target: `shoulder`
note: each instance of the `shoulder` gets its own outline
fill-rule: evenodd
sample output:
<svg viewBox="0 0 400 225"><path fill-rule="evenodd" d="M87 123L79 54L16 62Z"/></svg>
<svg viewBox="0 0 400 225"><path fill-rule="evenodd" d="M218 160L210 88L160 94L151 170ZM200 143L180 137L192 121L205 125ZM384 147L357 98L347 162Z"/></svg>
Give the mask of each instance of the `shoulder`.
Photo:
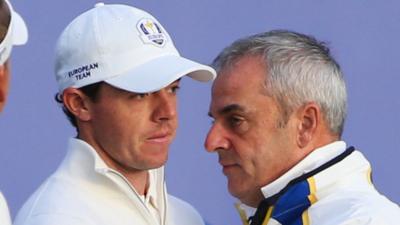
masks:
<svg viewBox="0 0 400 225"><path fill-rule="evenodd" d="M174 196L170 195L168 195L168 203L169 217L169 221L173 224L180 224L184 225L188 224L195 225L204 225L204 222L202 218L195 208L188 203Z"/></svg>
<svg viewBox="0 0 400 225"><path fill-rule="evenodd" d="M7 203L2 193L0 191L0 218L1 224L5 224L6 225L11 224L11 222L8 208Z"/></svg>
<svg viewBox="0 0 400 225"><path fill-rule="evenodd" d="M16 225L31 225L38 224L42 225L49 224L86 224L88 223L76 222L79 220L75 213L85 206L77 204L74 200L82 198L85 194L77 186L77 185L65 179L52 175L32 194L19 211L16 217L15 222Z"/></svg>
<svg viewBox="0 0 400 225"><path fill-rule="evenodd" d="M371 191L369 192L338 192L323 199L319 200L314 204L308 210L311 221L315 222L311 224L331 225L346 224L346 225L357 224L380 225L384 224L387 225L396 225L400 219L400 209L398 205L392 202L384 196L375 191Z"/></svg>

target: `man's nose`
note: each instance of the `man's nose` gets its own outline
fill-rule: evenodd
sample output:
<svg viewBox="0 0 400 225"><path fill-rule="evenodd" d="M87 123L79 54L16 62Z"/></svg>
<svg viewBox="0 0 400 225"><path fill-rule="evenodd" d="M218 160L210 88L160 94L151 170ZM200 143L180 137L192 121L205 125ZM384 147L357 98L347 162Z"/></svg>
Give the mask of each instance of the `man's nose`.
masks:
<svg viewBox="0 0 400 225"><path fill-rule="evenodd" d="M229 141L227 132L225 132L224 128L220 125L216 123L214 123L210 129L207 135L204 145L207 151L211 153L212 152L222 149L229 149L230 142Z"/></svg>
<svg viewBox="0 0 400 225"><path fill-rule="evenodd" d="M160 92L158 95L158 104L155 106L157 107L154 114L154 120L159 122L172 120L176 117L177 113L176 100L176 96L172 96L165 92Z"/></svg>

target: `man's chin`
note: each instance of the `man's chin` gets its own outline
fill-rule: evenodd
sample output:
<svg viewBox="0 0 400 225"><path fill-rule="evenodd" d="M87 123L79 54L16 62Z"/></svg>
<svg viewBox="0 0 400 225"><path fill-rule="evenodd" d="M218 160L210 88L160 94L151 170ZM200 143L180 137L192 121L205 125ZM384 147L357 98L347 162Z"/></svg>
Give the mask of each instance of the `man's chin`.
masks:
<svg viewBox="0 0 400 225"><path fill-rule="evenodd" d="M153 160L156 158L154 158L150 161L148 162L146 166L146 170L152 169L156 169L161 167L165 165L167 161L168 157L168 155L165 155L167 156L157 158L157 160Z"/></svg>
<svg viewBox="0 0 400 225"><path fill-rule="evenodd" d="M228 190L232 196L237 197L235 198L242 199L246 194L246 192L243 187L240 187L243 185L238 184L237 180L236 182L230 181L228 178Z"/></svg>

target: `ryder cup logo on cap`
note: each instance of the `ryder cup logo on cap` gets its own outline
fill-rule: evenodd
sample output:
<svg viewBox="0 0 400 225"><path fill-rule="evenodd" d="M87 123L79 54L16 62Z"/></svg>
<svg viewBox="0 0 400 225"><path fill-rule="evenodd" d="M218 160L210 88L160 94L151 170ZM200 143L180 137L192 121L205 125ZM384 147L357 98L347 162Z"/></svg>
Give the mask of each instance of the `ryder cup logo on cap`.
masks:
<svg viewBox="0 0 400 225"><path fill-rule="evenodd" d="M192 78L201 81L208 81L214 79L216 75L215 71L209 66L203 65L180 56L167 32L157 19L145 11L126 5L107 5L99 2L94 8L78 16L66 27L60 36L56 46L55 72L60 94L68 87L77 88L103 81L117 88L138 93L144 93L158 91L183 76L187 75Z"/></svg>
<svg viewBox="0 0 400 225"><path fill-rule="evenodd" d="M150 19L143 19L141 20L140 20L137 26L138 29L141 34L140 36L144 43L147 43L154 44L157 46L164 46L165 42L167 39L162 30L160 26L155 22Z"/></svg>
<svg viewBox="0 0 400 225"><path fill-rule="evenodd" d="M7 11L10 16L10 21L7 28L7 31L4 38L0 44L0 65L4 64L10 56L13 45L22 45L26 43L28 38L28 33L26 25L24 21L20 15L16 12L14 10L11 4L8 0L1 0L2 8L6 7L6 11L2 10L2 13Z"/></svg>

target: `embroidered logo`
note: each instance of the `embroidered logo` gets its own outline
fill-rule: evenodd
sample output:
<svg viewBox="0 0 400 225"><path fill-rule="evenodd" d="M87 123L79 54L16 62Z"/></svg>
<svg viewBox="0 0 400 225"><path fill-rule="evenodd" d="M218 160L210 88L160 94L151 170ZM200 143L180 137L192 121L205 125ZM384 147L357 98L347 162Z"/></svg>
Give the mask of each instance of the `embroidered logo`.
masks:
<svg viewBox="0 0 400 225"><path fill-rule="evenodd" d="M163 47L167 41L167 37L161 27L161 26L151 19L141 19L137 25L137 26L138 31L139 29L140 37L145 44L152 44L159 47Z"/></svg>
<svg viewBox="0 0 400 225"><path fill-rule="evenodd" d="M98 63L94 63L86 65L74 69L68 72L68 76L69 78L73 78L77 80L81 80L83 79L91 76L91 70L95 70L99 68L99 67Z"/></svg>

